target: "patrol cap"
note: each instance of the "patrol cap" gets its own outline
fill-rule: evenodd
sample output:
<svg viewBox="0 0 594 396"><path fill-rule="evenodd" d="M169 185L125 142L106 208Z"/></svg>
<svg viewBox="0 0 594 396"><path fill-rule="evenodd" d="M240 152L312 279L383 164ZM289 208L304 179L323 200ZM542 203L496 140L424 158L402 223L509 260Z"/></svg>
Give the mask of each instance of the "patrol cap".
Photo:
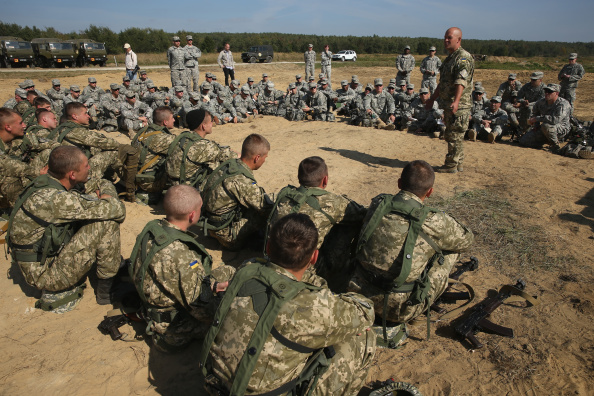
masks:
<svg viewBox="0 0 594 396"><path fill-rule="evenodd" d="M89 83L96 83L97 81L95 77L89 77L88 80Z"/></svg>
<svg viewBox="0 0 594 396"><path fill-rule="evenodd" d="M419 92L421 94L429 94L429 89L425 87L424 87L420 89Z"/></svg>
<svg viewBox="0 0 594 396"><path fill-rule="evenodd" d="M173 36L172 41L181 41L179 37L180 36Z"/></svg>
<svg viewBox="0 0 594 396"><path fill-rule="evenodd" d="M147 74L146 70L141 70L140 73L142 75L146 75Z"/></svg>
<svg viewBox="0 0 594 396"><path fill-rule="evenodd" d="M131 81L129 77L127 75L123 77L123 82L130 81Z"/></svg>
<svg viewBox="0 0 594 396"><path fill-rule="evenodd" d="M212 84L208 82L206 82L201 85L202 89L207 90L211 90L212 88Z"/></svg>
<svg viewBox="0 0 594 396"><path fill-rule="evenodd" d="M157 87L153 84L155 83L150 82L148 83L147 84L147 88L150 89L155 88Z"/></svg>
<svg viewBox="0 0 594 396"><path fill-rule="evenodd" d="M321 85L328 85L329 83L328 79L324 78L321 80Z"/></svg>
<svg viewBox="0 0 594 396"><path fill-rule="evenodd" d="M501 96L493 96L490 101L493 102L501 103L502 100Z"/></svg>
<svg viewBox="0 0 594 396"><path fill-rule="evenodd" d="M532 73L530 78L533 80L543 79L544 73L539 71L538 71Z"/></svg>
<svg viewBox="0 0 594 396"><path fill-rule="evenodd" d="M212 73L208 72L205 74L206 79L207 78L212 78Z"/></svg>
<svg viewBox="0 0 594 396"><path fill-rule="evenodd" d="M314 82L310 82L308 85L309 89L313 88L317 88L317 84Z"/></svg>
<svg viewBox="0 0 594 396"><path fill-rule="evenodd" d="M544 90L552 92L559 92L560 90L560 85L551 83L544 87Z"/></svg>
<svg viewBox="0 0 594 396"><path fill-rule="evenodd" d="M406 80L401 80L399 81L398 82L398 86L406 86L407 82L406 84Z"/></svg>
<svg viewBox="0 0 594 396"><path fill-rule="evenodd" d="M325 74L323 73L319 73L318 77L320 78L318 79L321 79L325 77Z"/></svg>
<svg viewBox="0 0 594 396"><path fill-rule="evenodd" d="M296 84L294 83L290 83L288 87L288 89L294 89L296 88Z"/></svg>
<svg viewBox="0 0 594 396"><path fill-rule="evenodd" d="M429 49L429 51L436 51L436 47L435 46L431 46Z"/></svg>
<svg viewBox="0 0 594 396"><path fill-rule="evenodd" d="M71 85L70 88L71 91L76 92L80 92L80 87L77 85Z"/></svg>
<svg viewBox="0 0 594 396"><path fill-rule="evenodd" d="M110 86L110 90L112 91L117 90L121 89L120 88L119 84L115 83L111 83Z"/></svg>
<svg viewBox="0 0 594 396"><path fill-rule="evenodd" d="M186 35L186 40L193 40L193 39L191 35Z"/></svg>
<svg viewBox="0 0 594 396"><path fill-rule="evenodd" d="M395 85L396 84L396 80L397 79L393 78L389 80L389 84L387 85L393 84Z"/></svg>
<svg viewBox="0 0 594 396"><path fill-rule="evenodd" d="M268 74L267 73L263 73L262 76L262 78L268 77Z"/></svg>
<svg viewBox="0 0 594 396"><path fill-rule="evenodd" d="M369 91L373 90L373 86L369 83L368 83L365 88L365 90L371 90Z"/></svg>
<svg viewBox="0 0 594 396"><path fill-rule="evenodd" d="M34 82L28 78L21 83L19 83L19 87L23 89L26 89L35 86Z"/></svg>
<svg viewBox="0 0 594 396"><path fill-rule="evenodd" d="M411 47L408 45L407 45L403 48L405 49L409 49L410 51Z"/></svg>
<svg viewBox="0 0 594 396"><path fill-rule="evenodd" d="M577 53L570 53L568 59L570 60L577 59L578 55Z"/></svg>
<svg viewBox="0 0 594 396"><path fill-rule="evenodd" d="M315 78L313 75L309 77L309 81L314 81L315 79Z"/></svg>
<svg viewBox="0 0 594 396"><path fill-rule="evenodd" d="M192 91L189 93L189 97L197 101L201 99L201 94L197 93L199 92Z"/></svg>
<svg viewBox="0 0 594 396"><path fill-rule="evenodd" d="M351 80L351 83L359 84L360 83L358 78L357 76L353 76Z"/></svg>
<svg viewBox="0 0 594 396"><path fill-rule="evenodd" d="M297 79L301 79L302 77L302 75L300 74L298 74L294 77Z"/></svg>
<svg viewBox="0 0 594 396"><path fill-rule="evenodd" d="M482 82L478 81L474 83L474 86L475 88L481 86L482 88Z"/></svg>
<svg viewBox="0 0 594 396"><path fill-rule="evenodd" d="M16 88L15 91L15 95L16 95L23 99L26 99L27 95L27 91L24 89L20 88Z"/></svg>
<svg viewBox="0 0 594 396"><path fill-rule="evenodd" d="M250 90L247 86L243 86L241 89L241 93L250 94Z"/></svg>
<svg viewBox="0 0 594 396"><path fill-rule="evenodd" d="M414 84L410 83L412 84L407 84L406 88L408 89L406 90L410 89L414 89Z"/></svg>
<svg viewBox="0 0 594 396"><path fill-rule="evenodd" d="M311 48L313 47L313 44L309 44L308 47Z"/></svg>
<svg viewBox="0 0 594 396"><path fill-rule="evenodd" d="M253 77L248 77L247 81L250 82L254 82L254 81Z"/></svg>
<svg viewBox="0 0 594 396"><path fill-rule="evenodd" d="M374 84L375 86L379 86L382 85L383 87L383 80L381 78L377 78L375 79L374 80Z"/></svg>
<svg viewBox="0 0 594 396"><path fill-rule="evenodd" d="M123 48L126 49L131 48L129 43L125 43Z"/></svg>
<svg viewBox="0 0 594 396"><path fill-rule="evenodd" d="M217 76L215 74L211 74L211 78L214 80L217 80Z"/></svg>
<svg viewBox="0 0 594 396"><path fill-rule="evenodd" d="M128 98L133 98L135 97L135 93L132 91L127 91L125 95Z"/></svg>
<svg viewBox="0 0 594 396"><path fill-rule="evenodd" d="M342 80L341 82L341 86L347 86L348 84L348 80Z"/></svg>
<svg viewBox="0 0 594 396"><path fill-rule="evenodd" d="M477 86L479 87L476 87L474 91L475 93L484 94L485 92L483 87L481 86Z"/></svg>
<svg viewBox="0 0 594 396"><path fill-rule="evenodd" d="M52 82L52 86L60 86L61 84L60 85L60 80L58 79L52 79L51 84Z"/></svg>
<svg viewBox="0 0 594 396"><path fill-rule="evenodd" d="M388 84L388 89L395 89L396 87L397 86L393 83L389 83L391 84Z"/></svg>
<svg viewBox="0 0 594 396"><path fill-rule="evenodd" d="M181 86L174 86L174 91L177 92L183 92L184 90L185 89Z"/></svg>
<svg viewBox="0 0 594 396"><path fill-rule="evenodd" d="M511 80L515 80L517 78L517 74L515 73L511 73L508 75L508 79Z"/></svg>
<svg viewBox="0 0 594 396"><path fill-rule="evenodd" d="M236 87L239 87L240 85L240 81L238 80L232 80L231 83L232 84Z"/></svg>
<svg viewBox="0 0 594 396"><path fill-rule="evenodd" d="M275 84L272 82L267 82L267 88L271 89L275 87Z"/></svg>
<svg viewBox="0 0 594 396"><path fill-rule="evenodd" d="M219 99L223 100L227 98L227 93L225 91L221 90L222 91L219 91L217 95Z"/></svg>

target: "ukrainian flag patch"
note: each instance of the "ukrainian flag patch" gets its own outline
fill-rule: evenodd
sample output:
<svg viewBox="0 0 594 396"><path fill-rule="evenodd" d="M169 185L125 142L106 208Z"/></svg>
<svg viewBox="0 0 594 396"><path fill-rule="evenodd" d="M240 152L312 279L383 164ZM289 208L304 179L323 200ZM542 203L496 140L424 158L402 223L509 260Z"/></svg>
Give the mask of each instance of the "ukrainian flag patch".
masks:
<svg viewBox="0 0 594 396"><path fill-rule="evenodd" d="M192 270L193 269L198 265L198 261L197 260L195 260L193 261L189 264L189 266Z"/></svg>

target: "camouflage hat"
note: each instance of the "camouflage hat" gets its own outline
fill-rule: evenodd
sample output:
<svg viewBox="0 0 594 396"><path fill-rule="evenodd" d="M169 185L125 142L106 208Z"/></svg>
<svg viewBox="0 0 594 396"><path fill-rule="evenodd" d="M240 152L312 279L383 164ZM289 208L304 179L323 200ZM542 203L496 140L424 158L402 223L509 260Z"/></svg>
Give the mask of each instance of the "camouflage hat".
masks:
<svg viewBox="0 0 594 396"><path fill-rule="evenodd" d="M96 83L97 81L95 77L89 77L88 80L89 83Z"/></svg>
<svg viewBox="0 0 594 396"><path fill-rule="evenodd" d="M51 84L52 82L52 86L60 86L61 84L59 79L52 79Z"/></svg>
<svg viewBox="0 0 594 396"><path fill-rule="evenodd" d="M308 85L309 89L313 88L317 88L317 84L314 82L310 82Z"/></svg>
<svg viewBox="0 0 594 396"><path fill-rule="evenodd" d="M212 84L208 82L206 82L201 85L201 87L202 89L207 90L211 90L212 88Z"/></svg>
<svg viewBox="0 0 594 396"><path fill-rule="evenodd" d="M250 82L254 82L254 78L252 77L248 77L247 81Z"/></svg>
<svg viewBox="0 0 594 396"><path fill-rule="evenodd" d="M351 80L351 83L359 84L360 83L358 78L357 76L353 76Z"/></svg>
<svg viewBox="0 0 594 396"><path fill-rule="evenodd" d="M231 83L234 87L239 88L240 86L240 81L238 80L232 80Z"/></svg>
<svg viewBox="0 0 594 396"><path fill-rule="evenodd" d="M502 100L501 96L494 96L489 100L492 102L502 103L501 102Z"/></svg>
<svg viewBox="0 0 594 396"><path fill-rule="evenodd" d="M387 88L390 89L395 89L396 87L397 86L393 83L389 83L391 84L388 84Z"/></svg>
<svg viewBox="0 0 594 396"><path fill-rule="evenodd" d="M302 77L302 75L300 74L298 74L294 77L297 79L301 79Z"/></svg>
<svg viewBox="0 0 594 396"><path fill-rule="evenodd" d="M393 78L389 80L389 84L387 85L392 84L396 84L396 80L397 79Z"/></svg>
<svg viewBox="0 0 594 396"><path fill-rule="evenodd" d="M410 51L411 47L408 45L407 45L403 48L405 49L409 49Z"/></svg>
<svg viewBox="0 0 594 396"><path fill-rule="evenodd" d="M33 84L29 84L29 81L32 81L30 80L26 80L20 83L19 84L19 88L26 89L31 87L35 85Z"/></svg>
<svg viewBox="0 0 594 396"><path fill-rule="evenodd" d="M266 86L270 89L275 87L275 84L272 82L267 82Z"/></svg>
<svg viewBox="0 0 594 396"><path fill-rule="evenodd" d="M192 91L189 93L189 97L192 99L197 101L201 99L201 94L197 93L199 92Z"/></svg>
<svg viewBox="0 0 594 396"><path fill-rule="evenodd" d="M134 92L132 91L127 91L125 95L128 98L134 98L136 96Z"/></svg>
<svg viewBox="0 0 594 396"><path fill-rule="evenodd" d="M517 74L515 73L511 73L508 75L508 79L511 80L515 80L517 78Z"/></svg>
<svg viewBox="0 0 594 396"><path fill-rule="evenodd" d="M184 90L185 89L181 86L174 86L174 91L177 92L183 92Z"/></svg>
<svg viewBox="0 0 594 396"><path fill-rule="evenodd" d="M310 76L308 80L310 81L314 81L315 79L316 78L312 75L313 76Z"/></svg>
<svg viewBox="0 0 594 396"><path fill-rule="evenodd" d="M425 87L423 87L419 90L419 94L429 94L429 89Z"/></svg>
<svg viewBox="0 0 594 396"><path fill-rule="evenodd" d="M140 75L146 75L147 73L147 71L145 70L141 70L140 73Z"/></svg>
<svg viewBox="0 0 594 396"><path fill-rule="evenodd" d="M130 44L129 43L125 43L123 48L126 49L131 48Z"/></svg>
<svg viewBox="0 0 594 396"><path fill-rule="evenodd" d="M429 51L436 51L436 47L435 46L431 46L429 49Z"/></svg>
<svg viewBox="0 0 594 396"><path fill-rule="evenodd" d="M544 90L552 92L559 92L560 90L560 85L551 83L551 84L546 85L544 88Z"/></svg>
<svg viewBox="0 0 594 396"><path fill-rule="evenodd" d="M205 78L210 78L212 77L212 73L208 72L206 73L205 74Z"/></svg>
<svg viewBox="0 0 594 396"><path fill-rule="evenodd" d="M26 99L27 95L27 91L26 90L21 88L17 88L16 90L15 88L15 95L16 95L23 99Z"/></svg>
<svg viewBox="0 0 594 396"><path fill-rule="evenodd" d="M373 86L369 83L368 83L365 88L365 90L371 90L369 91L373 90Z"/></svg>
<svg viewBox="0 0 594 396"><path fill-rule="evenodd" d="M193 40L193 39L191 35L186 35L186 40Z"/></svg>
<svg viewBox="0 0 594 396"><path fill-rule="evenodd" d="M398 82L398 86L406 86L407 82L406 84L406 80L401 80L399 81Z"/></svg>
<svg viewBox="0 0 594 396"><path fill-rule="evenodd" d="M150 89L155 88L157 87L153 84L155 83L150 82L148 83L147 84L147 89Z"/></svg>
<svg viewBox="0 0 594 396"><path fill-rule="evenodd" d="M243 86L241 89L241 93L250 94L250 90L247 86Z"/></svg>
<svg viewBox="0 0 594 396"><path fill-rule="evenodd" d="M342 80L341 82L341 86L347 86L349 84L348 81L349 80Z"/></svg>
<svg viewBox="0 0 594 396"><path fill-rule="evenodd" d="M128 77L127 75L123 77L123 82L130 81L131 81L130 77Z"/></svg>
<svg viewBox="0 0 594 396"><path fill-rule="evenodd" d="M56 292L43 291L41 297L36 304L36 308L38 305L45 305L49 310L47 311L60 314L73 310L82 300L84 285L73 289L64 291ZM54 303L59 302L64 300L69 301L64 304L56 307L51 306Z"/></svg>
<svg viewBox="0 0 594 396"><path fill-rule="evenodd" d="M325 74L323 73L319 73L318 77L319 79L323 79L325 76Z"/></svg>
<svg viewBox="0 0 594 396"><path fill-rule="evenodd" d="M222 90L218 92L217 97L222 100L223 100L227 99L228 95L227 94L224 90Z"/></svg>
<svg viewBox="0 0 594 396"><path fill-rule="evenodd" d="M268 74L267 73L263 73L262 76L262 78L268 77Z"/></svg>
<svg viewBox="0 0 594 396"><path fill-rule="evenodd" d="M513 96L517 97L518 95L518 91L514 91L516 90L512 91L510 95L513 97Z"/></svg>
<svg viewBox="0 0 594 396"><path fill-rule="evenodd" d="M530 77L532 80L536 80L541 79L544 77L544 73L539 71L535 71L537 72L533 72Z"/></svg>
<svg viewBox="0 0 594 396"><path fill-rule="evenodd" d="M288 88L290 89L294 89L296 88L296 84L294 83L290 83Z"/></svg>
<svg viewBox="0 0 594 396"><path fill-rule="evenodd" d="M215 74L211 74L211 78L214 80L217 80L217 76Z"/></svg>
<svg viewBox="0 0 594 396"><path fill-rule="evenodd" d="M313 47L313 44L309 44L308 47L311 48Z"/></svg>
<svg viewBox="0 0 594 396"><path fill-rule="evenodd" d="M117 90L121 89L120 88L119 84L115 83L111 83L110 86L110 90L112 91Z"/></svg>
<svg viewBox="0 0 594 396"><path fill-rule="evenodd" d="M173 36L172 41L181 41L179 37L180 36Z"/></svg>
<svg viewBox="0 0 594 396"><path fill-rule="evenodd" d="M80 87L77 85L71 85L70 87L70 91L76 92L80 92Z"/></svg>
<svg viewBox="0 0 594 396"><path fill-rule="evenodd" d="M321 84L324 85L328 85L329 83L328 79L324 78L321 80Z"/></svg>
<svg viewBox="0 0 594 396"><path fill-rule="evenodd" d="M476 87L481 86L482 88L482 82L478 81L474 83L474 87Z"/></svg>
<svg viewBox="0 0 594 396"><path fill-rule="evenodd" d="M484 88L481 86L477 86L479 87L476 87L474 91L475 93L484 94L485 92Z"/></svg>
<svg viewBox="0 0 594 396"><path fill-rule="evenodd" d="M383 80L381 78L377 78L375 79L374 80L374 84L375 86L379 86L382 85L383 87Z"/></svg>
<svg viewBox="0 0 594 396"><path fill-rule="evenodd" d="M577 59L578 55L577 53L570 53L568 59L570 60Z"/></svg>
<svg viewBox="0 0 594 396"><path fill-rule="evenodd" d="M411 84L407 84L406 88L408 89L406 90L410 89L414 89L414 84L410 83Z"/></svg>

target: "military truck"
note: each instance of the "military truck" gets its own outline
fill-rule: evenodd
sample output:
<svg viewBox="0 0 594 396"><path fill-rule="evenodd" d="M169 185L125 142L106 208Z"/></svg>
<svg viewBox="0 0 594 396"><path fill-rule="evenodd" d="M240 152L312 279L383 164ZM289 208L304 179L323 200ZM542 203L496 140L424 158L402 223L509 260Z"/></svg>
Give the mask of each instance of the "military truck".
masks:
<svg viewBox="0 0 594 396"><path fill-rule="evenodd" d="M67 42L72 43L77 51L76 65L79 67L90 65L99 65L102 67L106 66L107 58L107 52L104 44L91 39L74 39Z"/></svg>
<svg viewBox="0 0 594 396"><path fill-rule="evenodd" d="M241 54L242 60L244 62L254 63L259 62L265 62L269 63L272 62L274 54L273 53L273 49L271 45L262 45L258 46L254 46L250 47L248 51Z"/></svg>
<svg viewBox="0 0 594 396"><path fill-rule="evenodd" d="M60 66L64 66L75 67L76 54L75 49L72 43L55 38L35 38L31 42L35 55L35 62L37 66L54 68Z"/></svg>
<svg viewBox="0 0 594 396"><path fill-rule="evenodd" d="M0 49L1 53L0 58L0 63L1 67L9 68L17 66L32 66L34 62L34 54L31 43L20 38L12 36L0 36Z"/></svg>

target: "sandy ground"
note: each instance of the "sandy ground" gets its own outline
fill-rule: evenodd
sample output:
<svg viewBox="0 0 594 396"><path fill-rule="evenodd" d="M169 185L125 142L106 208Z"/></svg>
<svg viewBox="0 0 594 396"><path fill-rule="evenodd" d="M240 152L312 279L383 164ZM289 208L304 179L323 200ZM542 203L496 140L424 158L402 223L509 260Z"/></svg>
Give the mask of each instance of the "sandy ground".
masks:
<svg viewBox="0 0 594 396"><path fill-rule="evenodd" d="M477 301L521 276L527 281L529 293L540 296L541 304L533 308L501 307L493 315L494 322L514 328L516 336L513 340L480 332L485 348L472 352L456 338L447 321L432 326L431 340L425 340L425 324L413 326L410 341L400 350L378 350L368 381L383 380L389 377L416 384L425 395L517 394L540 395L592 395L594 360L593 301L591 256L594 222L594 162L560 157L543 150L531 150L503 143L493 145L479 142L466 144L465 172L454 175L436 175L435 193L447 198L458 192L480 189L498 193L516 209L518 223L539 227L551 237L548 255L561 258L558 266L547 270L516 267L514 262L490 263L483 253L488 246L475 245L469 253L481 259L481 268L462 278L476 289ZM0 278L0 345L3 355L0 365L0 394L138 394L142 395L192 393L203 394L196 357L201 345L197 342L180 355L164 356L155 352L144 342L114 342L96 329L108 307L96 305L91 286L77 309L64 315L50 314L34 308L37 292L25 284L19 270L2 255L0 265L7 275ZM397 192L396 182L404 165L413 159L423 159L434 165L441 165L446 151L446 142L403 132L357 128L344 123L292 122L269 116L252 124L217 126L211 138L238 151L244 137L255 131L269 138L272 148L266 163L255 175L266 191L277 191L287 184L297 184L296 169L300 160L311 155L323 156L330 167L330 191L346 194L366 206L376 194ZM136 237L147 221L162 216L161 208L126 203L127 218L122 227L122 255L129 256ZM278 87L285 87L303 69L299 66L270 64L238 69L238 78L243 82L266 71ZM356 73L365 84L380 76L386 82L396 74L394 68L358 68L355 64L333 70L334 85ZM576 113L582 120L594 117L594 77L588 74L579 86ZM225 253L211 240L203 239L216 262L235 265L258 252ZM492 96L508 71L478 71L475 76ZM60 77L64 88L71 84L87 85L84 77L63 78L48 71L43 77L35 76L38 89L49 89L51 78ZM4 74L0 84L0 99L2 103L11 96L18 80ZM119 82L121 75L93 69L100 86L108 87L110 82ZM151 72L150 78L158 85L169 85L167 72ZM421 75L417 70L412 78L418 89ZM556 73L547 72L545 82L555 81ZM528 81L529 72L519 72L518 79ZM124 326L121 331L133 333L132 327ZM211 71L221 73L215 69L204 67L201 72ZM565 263L563 256L576 258Z"/></svg>

